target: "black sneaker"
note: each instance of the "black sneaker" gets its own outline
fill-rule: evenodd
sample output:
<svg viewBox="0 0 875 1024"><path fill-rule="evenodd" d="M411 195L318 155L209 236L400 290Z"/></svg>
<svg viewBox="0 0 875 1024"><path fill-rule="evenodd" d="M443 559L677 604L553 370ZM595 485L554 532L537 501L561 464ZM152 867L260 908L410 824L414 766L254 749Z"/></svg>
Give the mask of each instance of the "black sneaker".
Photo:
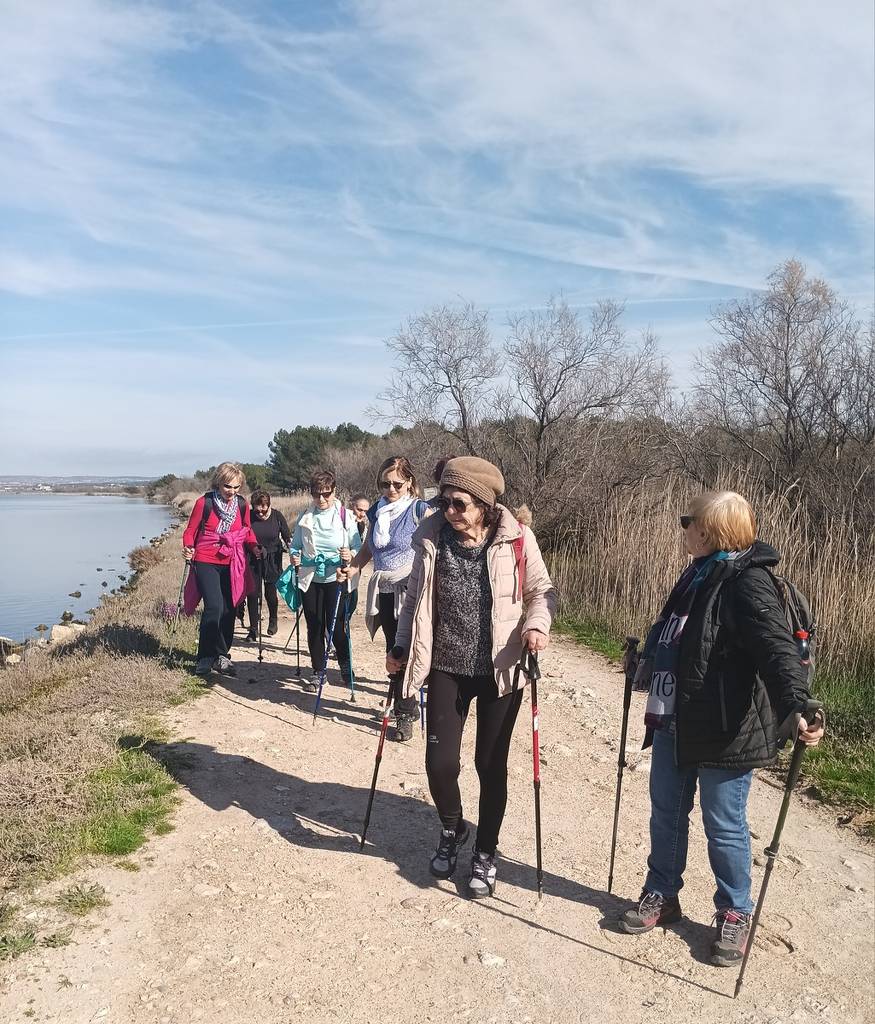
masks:
<svg viewBox="0 0 875 1024"><path fill-rule="evenodd" d="M246 642L256 642L258 638L256 630L250 627L246 637Z"/></svg>
<svg viewBox="0 0 875 1024"><path fill-rule="evenodd" d="M618 920L620 930L629 934L638 934L650 931L658 925L665 925L679 921L682 915L678 897L665 897L660 893L643 890L637 908L627 910Z"/></svg>
<svg viewBox="0 0 875 1024"><path fill-rule="evenodd" d="M397 741L404 742L411 740L413 735L415 718L405 715L397 715L393 738Z"/></svg>
<svg viewBox="0 0 875 1024"><path fill-rule="evenodd" d="M456 868L458 854L469 838L470 832L468 825L463 819L455 830L442 829L438 847L430 862L430 871L433 876L442 879L446 879L452 876Z"/></svg>
<svg viewBox="0 0 875 1024"><path fill-rule="evenodd" d="M278 631L278 625L277 618L274 616L270 617L267 629L267 636L274 636Z"/></svg>
<svg viewBox="0 0 875 1024"><path fill-rule="evenodd" d="M718 911L714 919L717 931L717 937L711 948L710 963L715 966L728 967L738 966L743 959L749 937L751 924L751 915L729 909Z"/></svg>
<svg viewBox="0 0 875 1024"><path fill-rule="evenodd" d="M475 849L472 860L471 874L467 889L469 897L473 899L480 899L492 896L495 890L497 871L494 854L488 854Z"/></svg>

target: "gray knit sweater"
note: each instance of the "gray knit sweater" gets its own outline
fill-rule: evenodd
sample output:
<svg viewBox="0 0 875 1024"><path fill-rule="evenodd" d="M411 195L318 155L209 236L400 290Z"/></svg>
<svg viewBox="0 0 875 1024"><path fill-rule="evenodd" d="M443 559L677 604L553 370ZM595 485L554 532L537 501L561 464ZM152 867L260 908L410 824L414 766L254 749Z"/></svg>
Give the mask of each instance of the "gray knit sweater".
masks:
<svg viewBox="0 0 875 1024"><path fill-rule="evenodd" d="M466 547L462 545L455 530L447 523L439 534L436 567L436 609L431 669L468 676L492 675L492 597L486 555L489 537L478 547Z"/></svg>

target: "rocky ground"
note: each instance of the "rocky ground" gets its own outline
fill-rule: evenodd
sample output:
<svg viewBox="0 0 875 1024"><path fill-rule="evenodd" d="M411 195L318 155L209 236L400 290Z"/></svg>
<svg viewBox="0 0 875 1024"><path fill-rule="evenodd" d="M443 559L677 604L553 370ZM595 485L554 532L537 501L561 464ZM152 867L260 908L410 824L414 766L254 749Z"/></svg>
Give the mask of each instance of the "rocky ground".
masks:
<svg viewBox="0 0 875 1024"><path fill-rule="evenodd" d="M135 857L139 872L96 862L76 876L105 887L111 905L92 914L67 948L35 950L9 965L0 986L0 1020L158 1024L288 1024L293 1021L496 1022L671 1021L675 1024L715 1019L764 1024L794 1021L866 1022L873 1020L873 861L870 849L821 806L794 799L760 932L741 997L731 1000L736 973L707 965L713 890L699 817L693 821L683 923L633 938L619 933L612 922L642 884L646 853L648 756L639 754L644 697L635 694L613 897L606 892L623 677L603 659L560 639L542 659L541 710L544 898L537 900L528 702L521 713L511 757L509 805L502 836L496 897L475 904L461 894L468 858L462 858L456 880L434 882L427 864L438 830L424 775L422 739L386 746L367 847L357 849L380 723L374 715L384 691L381 646L371 643L357 615L352 635L360 680L355 704L338 684L326 688L320 720L312 722L313 697L300 691L292 656L280 652L291 625L287 617L260 665L253 644L235 648L239 678L217 681L207 697L168 713L176 739L160 754L184 787L174 833L154 840ZM768 777L753 786L750 808L757 885L782 794ZM463 752L463 789L469 814L477 807L470 722ZM53 886L36 895L48 902Z"/></svg>

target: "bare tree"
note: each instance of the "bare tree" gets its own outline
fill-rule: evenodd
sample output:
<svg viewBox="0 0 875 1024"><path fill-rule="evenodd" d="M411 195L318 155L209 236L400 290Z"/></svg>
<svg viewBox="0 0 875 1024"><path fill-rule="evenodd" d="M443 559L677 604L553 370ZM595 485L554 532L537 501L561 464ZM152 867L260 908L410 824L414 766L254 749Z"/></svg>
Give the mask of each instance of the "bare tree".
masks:
<svg viewBox="0 0 875 1024"><path fill-rule="evenodd" d="M602 449L610 432L609 425L622 411L645 410L653 401L664 380L654 338L647 333L638 347L629 346L621 321L623 306L603 301L593 309L586 329L564 300L553 300L546 309L511 317L509 335L504 345L506 383L498 392L494 401L495 445L513 493L531 507L540 529L545 529L586 491L591 474L600 475Z"/></svg>
<svg viewBox="0 0 875 1024"><path fill-rule="evenodd" d="M849 404L847 383L856 374L861 378L858 390L865 393L865 367L858 342L860 328L849 307L821 280L807 277L803 264L790 259L769 276L767 291L727 305L717 311L711 323L721 339L700 361L695 389L703 414L714 419L732 440L766 465L775 485L785 488L798 485L823 462L835 462L854 433L855 410L868 404L861 393Z"/></svg>
<svg viewBox="0 0 875 1024"><path fill-rule="evenodd" d="M386 344L395 355L396 372L387 389L377 398L383 408L382 417L387 418L386 407L391 407L390 417L406 423L429 422L453 437L467 454L478 454L476 434L485 399L498 372L497 356L489 333L487 313L470 303L461 308L439 307L408 320L405 326ZM399 417L398 409L403 409L403 416Z"/></svg>

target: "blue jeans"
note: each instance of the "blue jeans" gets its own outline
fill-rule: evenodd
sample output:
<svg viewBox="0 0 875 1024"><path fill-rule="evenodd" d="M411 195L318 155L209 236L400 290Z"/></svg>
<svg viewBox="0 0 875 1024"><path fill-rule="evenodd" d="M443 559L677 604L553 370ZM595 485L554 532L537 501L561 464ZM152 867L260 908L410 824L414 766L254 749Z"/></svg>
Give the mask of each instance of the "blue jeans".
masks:
<svg viewBox="0 0 875 1024"><path fill-rule="evenodd" d="M651 850L645 889L676 897L682 887L687 858L689 818L698 782L703 823L707 840L709 860L717 885L714 900L716 910L731 909L750 914L753 909L750 893L751 848L746 808L753 772L696 767L678 768L674 761L674 735L665 730L656 730L654 737L650 778L651 815L650 824Z"/></svg>

